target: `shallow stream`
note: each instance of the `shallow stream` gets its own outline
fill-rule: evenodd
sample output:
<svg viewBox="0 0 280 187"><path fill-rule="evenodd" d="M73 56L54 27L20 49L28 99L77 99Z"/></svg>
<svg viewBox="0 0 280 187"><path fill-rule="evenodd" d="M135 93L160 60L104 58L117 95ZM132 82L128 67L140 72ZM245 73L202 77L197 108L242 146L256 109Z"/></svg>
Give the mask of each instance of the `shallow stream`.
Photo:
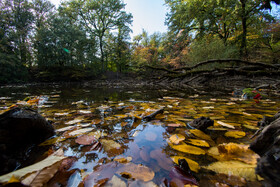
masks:
<svg viewBox="0 0 280 187"><path fill-rule="evenodd" d="M249 138L258 130L257 123L264 115L272 116L280 110L279 98L267 97L260 100L244 100L237 96L233 97L231 93L222 93L218 95L212 95L210 90L202 95L189 92L181 92L162 90L90 88L75 84L63 85L58 85L7 87L2 87L0 91L0 112L4 113L12 104L28 105L37 110L43 116L52 122L58 134L40 145L48 149L48 153L41 156L43 157L62 148L65 156L72 159L71 164L64 174L57 173L47 184L47 186L76 186L103 186L182 186L186 185L213 186L225 185L232 186L261 185L264 181L255 174L257 155L248 150L248 146L252 140ZM203 132L192 128L189 124L192 120L204 116L214 120L214 125ZM186 159L190 169L189 173L177 167L178 159ZM163 108L163 113L150 120L143 120L147 116ZM23 101L26 97L30 97L30 102Z"/></svg>

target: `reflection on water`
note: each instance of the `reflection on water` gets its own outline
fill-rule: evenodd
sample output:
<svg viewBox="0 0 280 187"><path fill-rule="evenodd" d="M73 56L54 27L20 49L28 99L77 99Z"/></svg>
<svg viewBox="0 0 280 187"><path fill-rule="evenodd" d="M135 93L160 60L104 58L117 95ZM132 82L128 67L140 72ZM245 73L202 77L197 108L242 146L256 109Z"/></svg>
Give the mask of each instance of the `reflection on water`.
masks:
<svg viewBox="0 0 280 187"><path fill-rule="evenodd" d="M213 149L222 144L235 143L242 146L250 144L250 138L258 128L257 121L261 119L263 115L273 115L278 111L280 106L279 101L272 98L258 102L251 100L241 100L237 98L231 98L231 95L226 93L222 96L204 96L175 92L171 93L164 90L137 90L97 89L87 88L80 85L70 85L64 86L55 85L44 87L40 86L9 88L1 88L0 92L1 96L0 105L3 112L9 106L27 97L44 96L45 99L40 106L34 106L43 116L52 121L54 126L58 130L57 135L46 144L53 150L63 147L65 156L77 159L69 170L78 170L86 184L92 185L105 183L107 180L112 181L117 172L117 177L127 184L131 184L132 179L138 181L151 181L155 184L169 183L184 184L191 184L190 180L198 179L201 185L208 181L222 184L224 180L219 174L214 175L204 169L212 163L220 163L231 160L247 163L238 156L227 155L222 159L209 153ZM194 119L202 116L209 117L215 121L214 125L206 130L204 134L194 133L187 124ZM193 179L187 180L185 175L181 175L175 163L177 157L186 158L192 172ZM77 141L78 136L85 135L94 136L95 141L86 145ZM164 107L164 113L158 115L152 121L144 121L143 117L150 114ZM146 171L150 176L143 176L138 173L129 173L131 167L135 167L137 171ZM169 138L173 135L183 136L185 140L175 143ZM238 132L244 132L245 136L235 137ZM257 180L253 178L246 178L247 182ZM208 147L200 145L202 141L207 143ZM104 180L101 174L110 178ZM196 145L192 143L191 139L196 141ZM231 170L225 166L224 171ZM230 132L231 136L227 136L226 132ZM94 173L100 174L97 178ZM186 146L190 150L185 150Z"/></svg>

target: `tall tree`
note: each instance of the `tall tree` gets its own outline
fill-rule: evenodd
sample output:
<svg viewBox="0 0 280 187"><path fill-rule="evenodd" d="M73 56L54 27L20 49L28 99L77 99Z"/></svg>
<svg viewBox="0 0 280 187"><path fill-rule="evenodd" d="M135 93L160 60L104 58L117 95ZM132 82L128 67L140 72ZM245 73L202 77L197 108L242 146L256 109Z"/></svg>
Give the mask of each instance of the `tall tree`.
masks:
<svg viewBox="0 0 280 187"><path fill-rule="evenodd" d="M72 0L72 1L64 3L63 6L68 13L73 15L72 17L80 21L87 30L89 34L93 37L97 37L99 43L100 57L101 64L103 73L105 70L105 58L104 47L105 45L104 40L106 33L118 28L121 25L126 25L132 23L132 15L127 13L124 11L125 5L121 0L86 0L82 1L76 0Z"/></svg>
<svg viewBox="0 0 280 187"><path fill-rule="evenodd" d="M218 35L224 42L224 44L227 44L228 39L233 36L239 35L237 38L240 45L240 54L246 56L247 52L247 41L248 27L257 25L263 22L263 20L268 19L269 15L266 11L262 11L260 7L261 0L229 0L225 1L217 0L166 0L166 4L170 7L170 12L167 17L167 22L171 31L176 33L185 32L185 33L195 35L196 37L200 37L206 34L211 34Z"/></svg>

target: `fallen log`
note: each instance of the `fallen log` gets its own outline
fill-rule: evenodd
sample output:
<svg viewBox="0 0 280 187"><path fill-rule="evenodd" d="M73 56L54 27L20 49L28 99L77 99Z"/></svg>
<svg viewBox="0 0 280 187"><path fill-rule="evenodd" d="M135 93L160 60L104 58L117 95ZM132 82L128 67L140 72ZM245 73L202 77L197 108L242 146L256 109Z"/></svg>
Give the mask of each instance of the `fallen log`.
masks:
<svg viewBox="0 0 280 187"><path fill-rule="evenodd" d="M142 119L146 121L150 121L154 119L156 116L156 115L161 114L163 114L164 110L164 108L162 108L149 115L143 117Z"/></svg>

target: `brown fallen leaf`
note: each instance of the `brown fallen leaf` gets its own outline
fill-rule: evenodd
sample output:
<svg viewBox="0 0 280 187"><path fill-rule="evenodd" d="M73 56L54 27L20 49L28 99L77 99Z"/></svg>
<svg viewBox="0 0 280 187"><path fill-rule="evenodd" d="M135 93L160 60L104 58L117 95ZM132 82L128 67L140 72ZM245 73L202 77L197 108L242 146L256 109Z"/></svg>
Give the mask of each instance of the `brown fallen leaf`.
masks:
<svg viewBox="0 0 280 187"><path fill-rule="evenodd" d="M96 140L95 136L86 135L83 135L79 136L76 140L75 138L75 142L81 145L89 145L93 144Z"/></svg>
<svg viewBox="0 0 280 187"><path fill-rule="evenodd" d="M130 174L132 178L142 180L145 182L150 181L154 178L155 174L151 169L147 167L142 165L137 165L132 163L129 163L125 164L119 169L117 171L118 174L126 173Z"/></svg>

